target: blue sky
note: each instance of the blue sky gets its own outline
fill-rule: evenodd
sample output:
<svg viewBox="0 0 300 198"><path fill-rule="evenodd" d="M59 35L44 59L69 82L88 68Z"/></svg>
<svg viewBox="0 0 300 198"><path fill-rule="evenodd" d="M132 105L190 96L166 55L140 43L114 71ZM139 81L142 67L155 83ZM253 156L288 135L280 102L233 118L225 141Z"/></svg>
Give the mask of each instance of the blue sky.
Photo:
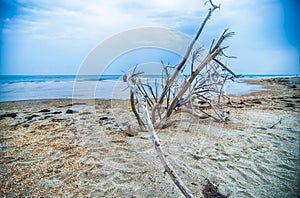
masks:
<svg viewBox="0 0 300 198"><path fill-rule="evenodd" d="M204 0L151 0L147 1L133 0L116 0L112 1L96 0L81 1L80 0L1 0L1 41L0 45L1 61L1 67L0 74L76 74L87 55L98 45L112 36L124 31L141 27L164 27L193 36L207 12L208 5L204 6ZM217 38L226 27L237 34L226 42L231 46L225 53L236 56L239 58L225 61L236 73L243 74L300 74L299 59L300 47L299 34L299 14L300 4L298 0L244 0L240 1L232 0L215 0L216 4L221 4L221 9L216 11L208 23L199 42L206 47L210 45L212 39Z"/></svg>

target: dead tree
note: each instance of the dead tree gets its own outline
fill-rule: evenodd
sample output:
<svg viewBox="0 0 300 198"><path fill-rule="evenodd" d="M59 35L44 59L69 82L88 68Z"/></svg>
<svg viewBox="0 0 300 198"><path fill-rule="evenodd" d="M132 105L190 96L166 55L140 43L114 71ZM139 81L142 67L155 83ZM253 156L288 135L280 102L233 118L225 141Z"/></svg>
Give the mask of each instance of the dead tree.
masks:
<svg viewBox="0 0 300 198"><path fill-rule="evenodd" d="M185 186L175 172L167 160L164 154L159 141L155 132L155 128L162 128L166 126L168 121L175 113L186 112L201 119L208 118L212 118L223 123L227 121L227 114L224 105L228 99L224 92L224 83L236 75L225 65L221 61L221 57L226 56L223 51L229 46L222 46L223 41L234 34L226 29L221 35L217 42L212 42L211 47L204 56L204 49L197 49L193 51L194 45L201 34L205 25L212 14L219 6L214 5L212 1L209 0L210 8L195 37L188 47L186 52L182 60L176 68L163 64L161 83L161 93L159 93L158 84L156 80L154 85L144 81L139 77L143 74L135 71L135 69L129 74L124 75L123 80L126 81L131 91L130 96L131 106L139 125L150 132L154 146L164 167L174 182L186 197L191 197L193 196ZM188 57L191 57L190 72L188 75L183 75L183 68L188 67Z"/></svg>
<svg viewBox="0 0 300 198"><path fill-rule="evenodd" d="M140 118L143 123L143 125L149 132L151 136L152 141L159 157L163 165L165 170L169 175L177 186L186 197L193 197L192 193L191 193L178 176L173 168L170 164L165 156L166 156L163 151L161 144L157 136L153 125L151 121L150 116L148 109L148 104L147 97L144 97L144 94L139 87L134 77L134 75L128 75L127 77L126 75L126 80L132 92L136 97L139 105L139 109L142 113L142 118Z"/></svg>
<svg viewBox="0 0 300 198"><path fill-rule="evenodd" d="M151 120L155 128L161 128L165 126L172 115L178 112L186 112L191 114L200 118L212 118L223 123L227 121L227 116L224 107L225 102L228 98L224 92L224 85L225 81L236 75L224 64L220 60L221 56L226 56L223 51L229 46L222 46L223 41L234 34L226 29L221 35L215 44L213 41L209 50L205 56L203 56L204 50L202 49L196 49L193 53L192 51L195 43L201 34L206 23L212 14L219 6L214 5L212 1L208 1L211 6L208 13L200 27L194 39L190 44L182 60L176 68L164 65L163 66L162 77L161 82L162 90L160 94L157 93L157 85L153 86L146 82L143 82L139 76L134 74L136 84L135 85L145 97L148 104L148 110L151 116ZM132 109L140 126L144 128L140 115L136 109L135 102L136 96L131 92L130 98ZM190 74L188 75L182 75L183 68L187 66L187 60L191 55Z"/></svg>

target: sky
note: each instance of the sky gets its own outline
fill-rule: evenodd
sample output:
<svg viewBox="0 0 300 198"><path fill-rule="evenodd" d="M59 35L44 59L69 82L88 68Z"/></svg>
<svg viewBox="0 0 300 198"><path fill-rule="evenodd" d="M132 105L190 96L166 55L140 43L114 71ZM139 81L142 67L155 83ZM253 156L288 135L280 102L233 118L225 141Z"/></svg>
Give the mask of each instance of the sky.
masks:
<svg viewBox="0 0 300 198"><path fill-rule="evenodd" d="M163 27L193 37L206 14L209 7L204 0L150 0L146 1L134 0L115 0L111 1L97 0L5 0L1 0L1 20L0 24L1 32L0 48L1 60L0 74L20 74L27 75L50 74L77 74L82 64L90 53L99 45L113 36L132 29L146 27ZM220 8L214 12L199 39L199 43L205 48L209 47L213 39L217 39L226 27L235 32L234 36L228 39L225 44L231 46L224 52L228 55L236 56L236 59L229 59L224 61L230 68L238 74L300 74L299 56L300 52L300 42L299 38L300 32L299 18L300 0L214 0L215 4L220 4ZM120 72L123 68L119 68L115 72ZM132 63L134 63L134 56L132 56Z"/></svg>

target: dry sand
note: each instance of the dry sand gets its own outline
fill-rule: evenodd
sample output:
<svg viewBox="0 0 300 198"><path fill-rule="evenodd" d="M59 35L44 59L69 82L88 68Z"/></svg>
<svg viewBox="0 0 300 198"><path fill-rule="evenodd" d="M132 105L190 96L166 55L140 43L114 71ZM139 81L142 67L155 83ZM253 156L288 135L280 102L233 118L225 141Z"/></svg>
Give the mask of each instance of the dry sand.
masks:
<svg viewBox="0 0 300 198"><path fill-rule="evenodd" d="M63 100L40 100L38 101L24 101L0 103L0 170L1 174L0 183L0 197L51 197L55 196L76 197L183 197L164 171L147 132L139 131L133 115L130 110L128 101L114 100L79 101ZM186 114L179 114L175 116L171 126L157 132L168 158L181 178L192 191L196 197L203 197L202 190L204 179L207 178L219 187L220 192L231 197L299 197L300 137L300 107L299 78L292 79L258 80L249 82L265 85L267 90L240 97L233 97L234 107L229 107L230 113L230 120L228 124L223 124L210 120L199 120ZM128 123L139 134L132 137L126 135Z"/></svg>

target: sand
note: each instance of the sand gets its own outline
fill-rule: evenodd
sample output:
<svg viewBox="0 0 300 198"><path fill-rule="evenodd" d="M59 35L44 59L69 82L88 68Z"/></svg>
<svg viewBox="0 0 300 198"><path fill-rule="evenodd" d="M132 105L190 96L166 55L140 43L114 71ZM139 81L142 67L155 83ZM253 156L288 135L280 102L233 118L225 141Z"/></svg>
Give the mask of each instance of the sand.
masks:
<svg viewBox="0 0 300 198"><path fill-rule="evenodd" d="M55 197L59 196L68 197L182 197L182 195L164 171L147 132L139 130L129 106L129 102L120 100L37 100L33 101L0 102L0 170L1 174L0 183L0 197ZM299 78L253 80L247 82L264 85L267 90L243 96L232 96L233 106L229 106L230 120L228 124L218 123L210 119L202 120L194 118L187 114L179 114L174 117L170 126L157 132L168 158L180 177L197 197L204 197L202 190L205 177L218 186L220 192L231 197L300 197L300 179L300 105ZM138 133L134 136L128 136L128 125Z"/></svg>

